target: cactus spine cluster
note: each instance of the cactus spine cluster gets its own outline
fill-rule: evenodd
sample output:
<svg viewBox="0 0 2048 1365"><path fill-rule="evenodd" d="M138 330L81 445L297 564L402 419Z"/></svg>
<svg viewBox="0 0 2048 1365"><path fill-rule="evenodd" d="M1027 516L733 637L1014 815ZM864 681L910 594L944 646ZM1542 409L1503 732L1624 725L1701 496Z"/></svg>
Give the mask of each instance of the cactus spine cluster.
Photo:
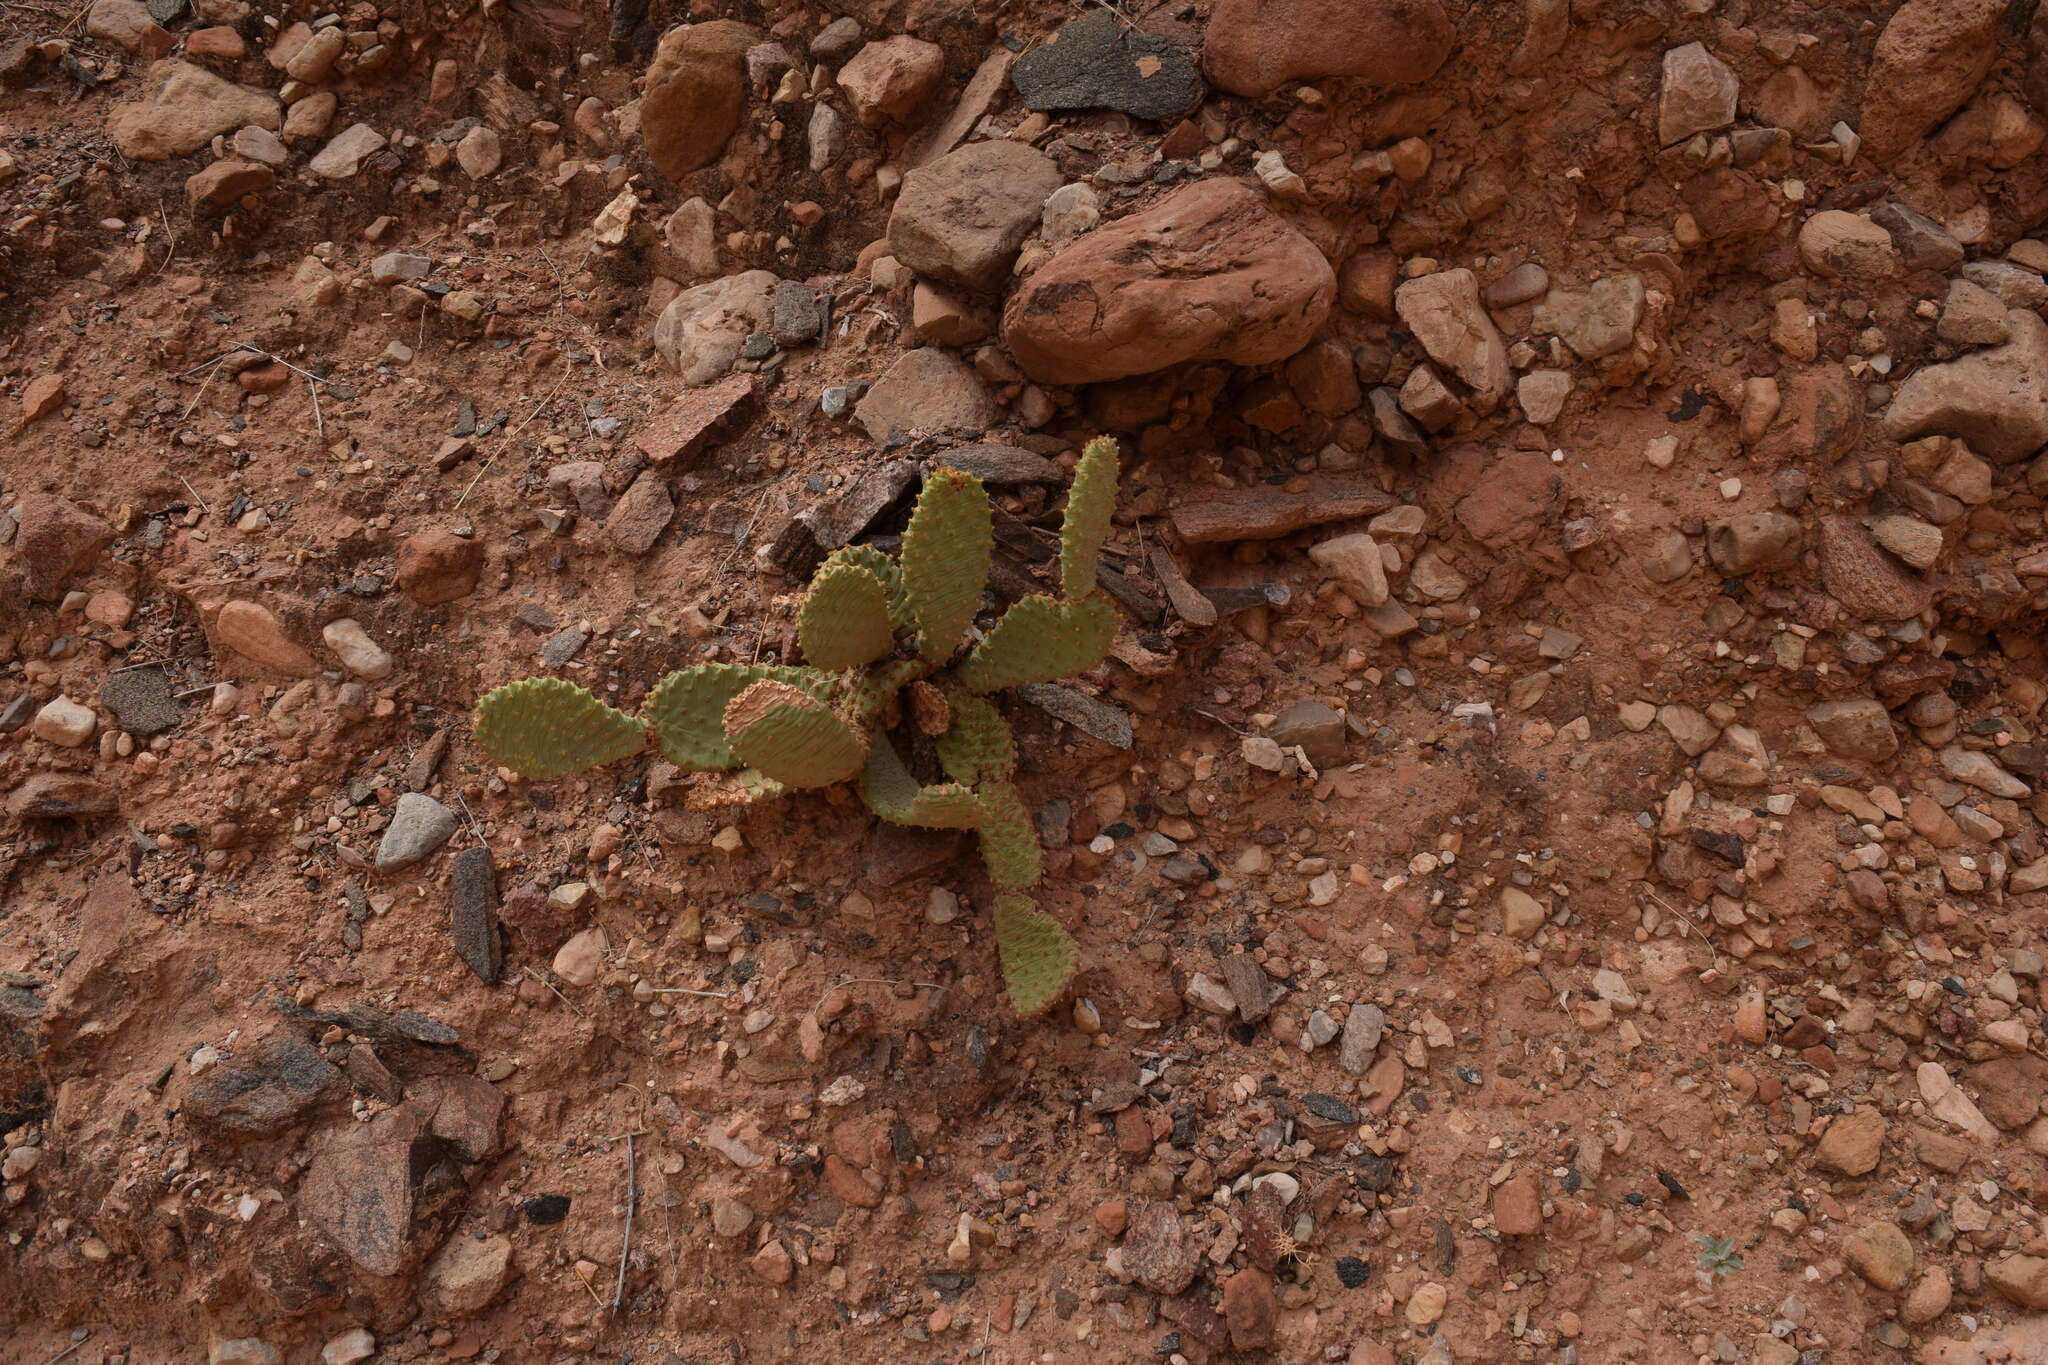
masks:
<svg viewBox="0 0 2048 1365"><path fill-rule="evenodd" d="M1114 440L1100 438L1087 444L1072 481L1062 528L1059 595L1031 594L1012 604L962 658L955 659L983 603L993 540L990 503L978 478L944 467L927 478L895 558L870 545L846 546L826 558L798 611L798 640L807 665L700 663L670 673L651 691L639 716L627 715L561 678L530 678L495 687L476 704L475 739L497 762L527 778L548 779L631 756L652 741L662 756L683 770L732 774L734 799L764 799L853 779L872 812L897 824L976 831L996 896L994 926L1006 990L1019 1014L1036 1014L1057 999L1077 968L1076 946L1062 925L1022 893L1042 878L1041 854L1030 816L1014 780L1017 753L1009 725L986 695L1013 686L1074 676L1102 661L1116 633L1116 611L1096 587L1098 556L1114 510L1119 464ZM906 710L936 750L946 781L923 783L912 773L887 736Z"/></svg>

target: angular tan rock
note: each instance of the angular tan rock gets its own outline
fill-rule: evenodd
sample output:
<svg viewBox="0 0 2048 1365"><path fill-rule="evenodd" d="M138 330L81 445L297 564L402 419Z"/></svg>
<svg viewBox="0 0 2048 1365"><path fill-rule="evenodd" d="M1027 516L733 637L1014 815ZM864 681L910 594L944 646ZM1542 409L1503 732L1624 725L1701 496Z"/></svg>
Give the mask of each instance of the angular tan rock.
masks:
<svg viewBox="0 0 2048 1365"><path fill-rule="evenodd" d="M1877 1109L1865 1105L1852 1113L1834 1119L1823 1134L1815 1154L1816 1164L1825 1171L1844 1177L1861 1177L1876 1169L1881 1157L1886 1130L1885 1120Z"/></svg>
<svg viewBox="0 0 2048 1365"><path fill-rule="evenodd" d="M222 606L215 620L213 635L218 642L244 658L292 677L312 677L318 670L318 665L309 652L290 638L277 616L258 602L236 599Z"/></svg>
<svg viewBox="0 0 2048 1365"><path fill-rule="evenodd" d="M1808 710L1807 719L1832 754L1874 763L1885 762L1898 752L1899 742L1889 711L1875 698L1852 698L1817 704Z"/></svg>
<svg viewBox="0 0 2048 1365"><path fill-rule="evenodd" d="M1915 1253L1903 1230L1893 1223L1879 1221L1855 1231L1843 1244L1844 1259L1874 1287L1893 1292L1903 1289L1910 1281L1915 1264Z"/></svg>
<svg viewBox="0 0 2048 1365"><path fill-rule="evenodd" d="M124 156L134 160L157 161L199 150L215 137L248 125L274 130L280 126L280 106L273 97L222 79L183 61L160 61L148 68L141 98L116 110L107 121L108 134Z"/></svg>
<svg viewBox="0 0 2048 1365"><path fill-rule="evenodd" d="M1470 270L1461 268L1430 274L1401 284L1394 294L1397 315L1434 360L1452 372L1472 390L1476 407L1483 412L1492 411L1506 394L1511 377L1503 338L1480 302L1478 279Z"/></svg>
<svg viewBox="0 0 2048 1365"><path fill-rule="evenodd" d="M1213 179L1172 192L1151 208L1094 230L1038 268L1011 298L1003 319L1003 335L1019 364L1040 383L1092 383L1155 371L1194 360L1219 360L1238 365L1261 365L1283 360L1306 345L1320 329L1335 296L1335 274L1319 250L1268 207L1262 196L1233 180Z"/></svg>
<svg viewBox="0 0 2048 1365"><path fill-rule="evenodd" d="M2009 339L2002 345L1976 351L1945 363L1924 366L1905 378L1884 417L1885 431L1899 442L1934 433L1958 437L1980 454L2000 464L2022 460L2048 444L2048 322L2026 309L2011 309L2006 315Z"/></svg>
<svg viewBox="0 0 2048 1365"><path fill-rule="evenodd" d="M865 127L907 122L915 117L942 83L945 70L945 52L938 44L905 35L868 43L839 71L837 81L856 117Z"/></svg>
<svg viewBox="0 0 2048 1365"><path fill-rule="evenodd" d="M1019 246L1040 221L1044 202L1061 184L1060 172L1050 158L1026 144L994 140L969 144L907 175L889 221L888 238L891 251L900 262L924 277L987 293L998 292L1009 278Z"/></svg>
<svg viewBox="0 0 2048 1365"><path fill-rule="evenodd" d="M2033 1311L2048 1311L2048 1258L2023 1254L2008 1256L1985 1265L1985 1281L2009 1300Z"/></svg>
<svg viewBox="0 0 2048 1365"><path fill-rule="evenodd" d="M654 346L689 386L703 386L726 376L749 335L766 332L771 324L776 277L766 270L751 270L681 291L664 309L653 328Z"/></svg>
<svg viewBox="0 0 2048 1365"><path fill-rule="evenodd" d="M945 431L956 430L978 432L995 423L999 410L987 386L973 368L954 354L930 346L904 353L856 406L856 417L874 440L885 440L894 432Z"/></svg>

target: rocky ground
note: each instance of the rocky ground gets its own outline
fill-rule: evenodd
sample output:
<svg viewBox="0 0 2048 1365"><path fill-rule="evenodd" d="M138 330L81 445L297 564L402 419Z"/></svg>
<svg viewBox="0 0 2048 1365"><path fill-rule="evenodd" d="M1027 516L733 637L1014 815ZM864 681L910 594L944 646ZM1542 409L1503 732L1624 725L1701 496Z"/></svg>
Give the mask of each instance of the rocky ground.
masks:
<svg viewBox="0 0 2048 1365"><path fill-rule="evenodd" d="M2047 719L2048 9L2028 0L1180 0L1094 4L751 0L353 4L342 12L251 0L6 0L0 33L0 1359L28 1362L1071 1360L2015 1365L2048 1360ZM1042 582L1077 448L1103 430L1124 443L1125 486L1102 577L1125 617L1109 662L1014 709L1055 912L1086 954L1070 997L1024 1022L1002 1000L979 861L952 841L875 825L844 791L743 808L651 757L546 785L498 772L471 742L467 708L499 681L555 672L629 707L682 662L793 658L793 597L832 548L896 536L926 470L969 468L997 493L999 602Z"/></svg>

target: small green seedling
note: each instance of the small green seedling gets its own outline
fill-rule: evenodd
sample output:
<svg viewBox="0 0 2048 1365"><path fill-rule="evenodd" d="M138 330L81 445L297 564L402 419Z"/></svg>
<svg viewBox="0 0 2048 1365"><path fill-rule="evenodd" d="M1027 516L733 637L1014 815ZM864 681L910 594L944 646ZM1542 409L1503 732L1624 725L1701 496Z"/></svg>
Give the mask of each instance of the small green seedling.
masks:
<svg viewBox="0 0 2048 1365"><path fill-rule="evenodd" d="M1695 1239L1703 1248L1697 1260L1698 1268L1710 1272L1717 1277L1726 1276L1744 1267L1743 1257L1736 1251L1733 1239L1722 1239L1701 1235Z"/></svg>
<svg viewBox="0 0 2048 1365"><path fill-rule="evenodd" d="M797 634L806 666L704 662L670 673L651 691L639 715L627 715L566 680L538 676L498 686L479 699L473 723L478 744L497 762L531 780L554 778L640 753L650 740L668 761L687 771L730 774L723 795L735 801L760 800L855 779L871 811L898 824L975 831L995 886L994 927L1006 991L1019 1014L1033 1015L1057 1000L1077 968L1076 945L1062 925L1022 893L1042 878L1041 853L1027 808L1014 782L1016 755L1011 728L987 696L1004 688L1075 676L1104 659L1118 627L1115 609L1095 585L1099 552L1108 531L1117 493L1118 455L1114 440L1101 437L1087 444L1072 481L1062 528L1059 595L1031 594L1014 603L963 657L955 658L983 602L993 542L991 505L979 479L956 469L939 468L925 482L895 558L866 544L842 547L821 564L798 611ZM913 774L888 738L906 698L918 729L932 739L946 782L923 783Z"/></svg>

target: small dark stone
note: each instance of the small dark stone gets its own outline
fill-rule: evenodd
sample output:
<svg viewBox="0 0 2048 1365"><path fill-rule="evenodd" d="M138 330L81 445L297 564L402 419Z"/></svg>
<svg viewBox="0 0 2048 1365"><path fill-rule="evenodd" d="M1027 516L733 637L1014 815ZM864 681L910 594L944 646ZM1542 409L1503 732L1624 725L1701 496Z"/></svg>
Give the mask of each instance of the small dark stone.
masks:
<svg viewBox="0 0 2048 1365"><path fill-rule="evenodd" d="M1335 1269L1340 1282L1346 1289L1354 1289L1363 1286L1369 1278L1371 1267L1367 1262L1355 1257L1346 1256L1336 1259Z"/></svg>
<svg viewBox="0 0 2048 1365"><path fill-rule="evenodd" d="M173 696L169 680L162 671L151 667L112 673L101 687L101 699L120 721L123 729L139 738L148 738L176 727L180 718L180 709Z"/></svg>
<svg viewBox="0 0 2048 1365"><path fill-rule="evenodd" d="M185 14L188 8L187 0L146 0L146 7L153 20L167 28Z"/></svg>
<svg viewBox="0 0 2048 1365"><path fill-rule="evenodd" d="M1483 1083L1483 1078L1480 1072L1470 1067L1461 1064L1454 1067L1460 1080L1469 1085L1476 1087Z"/></svg>
<svg viewBox="0 0 2048 1365"><path fill-rule="evenodd" d="M741 358L749 360L763 360L773 354L776 348L775 338L765 333L756 333L747 337L741 348Z"/></svg>
<svg viewBox="0 0 2048 1365"><path fill-rule="evenodd" d="M30 693L22 692L0 708L0 734L9 734L25 726L36 710L34 697Z"/></svg>
<svg viewBox="0 0 2048 1365"><path fill-rule="evenodd" d="M187 1119L214 1133L231 1138L260 1138L277 1136L307 1120L314 1111L345 1094L341 1073L315 1050L294 1040L272 1040L237 1058L220 1064L197 1079L187 1091L183 1111Z"/></svg>
<svg viewBox="0 0 2048 1365"><path fill-rule="evenodd" d="M1666 1172L1660 1171L1656 1175L1660 1183L1673 1198L1683 1200L1689 1200L1689 1193L1677 1179Z"/></svg>
<svg viewBox="0 0 2048 1365"><path fill-rule="evenodd" d="M1583 1186L1583 1176L1577 1167L1568 1167L1561 1183L1566 1192L1570 1194L1576 1194Z"/></svg>
<svg viewBox="0 0 2048 1365"><path fill-rule="evenodd" d="M1743 841L1731 832L1692 828L1690 832L1690 838L1695 847L1738 868L1744 866L1745 856Z"/></svg>
<svg viewBox="0 0 2048 1365"><path fill-rule="evenodd" d="M955 1296L975 1286L977 1280L973 1275L956 1272L931 1272L926 1277L928 1285L941 1293L942 1297L950 1297Z"/></svg>
<svg viewBox="0 0 2048 1365"><path fill-rule="evenodd" d="M819 300L807 284L796 280L785 280L778 285L772 301L771 330L774 342L784 348L806 345L818 341L825 324Z"/></svg>
<svg viewBox="0 0 2048 1365"><path fill-rule="evenodd" d="M1165 37L1127 29L1120 15L1098 10L1065 25L1051 39L1016 61L1011 78L1029 110L1046 111L1107 108L1152 121L1183 114L1202 99L1206 87L1189 56Z"/></svg>
<svg viewBox="0 0 2048 1365"><path fill-rule="evenodd" d="M578 627L569 627L557 633L546 642L541 651L542 661L552 667L561 667L570 661L585 647L590 637L589 633Z"/></svg>
<svg viewBox="0 0 2048 1365"><path fill-rule="evenodd" d="M1631 1191L1625 1197L1625 1202L1634 1207L1642 1207L1646 1202L1646 1198L1642 1193Z"/></svg>
<svg viewBox="0 0 2048 1365"><path fill-rule="evenodd" d="M1356 1112L1351 1106L1335 1096L1321 1093L1305 1093L1300 1098L1303 1107L1316 1117L1330 1122L1342 1124L1353 1124L1357 1122Z"/></svg>
<svg viewBox="0 0 2048 1365"><path fill-rule="evenodd" d="M463 400L459 405L457 418L450 434L457 437L473 436L477 430L477 409L471 400Z"/></svg>
<svg viewBox="0 0 2048 1365"><path fill-rule="evenodd" d="M488 847L481 845L467 849L457 856L453 870L453 936L457 954L485 984L495 984L502 970L502 947L497 914L499 898L493 861Z"/></svg>
<svg viewBox="0 0 2048 1365"><path fill-rule="evenodd" d="M531 1224L542 1226L548 1226L560 1223L565 1219L571 1205L571 1197L563 1195L549 1194L526 1199L520 1207Z"/></svg>

